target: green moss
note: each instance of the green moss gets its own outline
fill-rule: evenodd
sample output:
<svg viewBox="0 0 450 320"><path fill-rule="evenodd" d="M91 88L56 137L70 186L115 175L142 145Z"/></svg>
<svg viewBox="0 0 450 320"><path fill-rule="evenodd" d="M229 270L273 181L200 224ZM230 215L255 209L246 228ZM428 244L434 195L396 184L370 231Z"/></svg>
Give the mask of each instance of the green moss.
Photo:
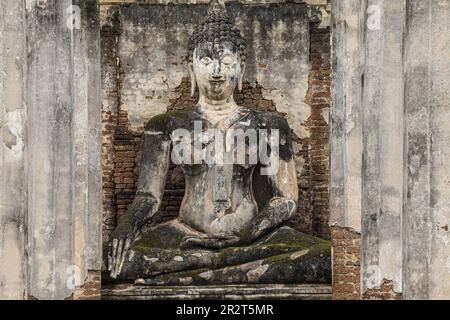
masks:
<svg viewBox="0 0 450 320"><path fill-rule="evenodd" d="M263 264L268 264L281 271L285 266L298 266L302 269L304 264L314 264L329 263L331 252L331 242L306 235L295 231L285 230L278 230L285 235L280 235L275 239L275 235L266 241L262 241L252 246L227 248L219 251L211 251L203 250L204 254L210 254L213 262L209 265L202 265L186 264L186 270L159 275L149 279L149 284L178 285L184 285L179 283L179 278L192 278L192 285L212 284L210 282L222 282L223 268L241 265L252 261L263 260ZM178 229L176 225L166 224L149 230L143 238L134 246L136 251L139 251L149 256L168 258L175 255L185 256L197 251L188 250L184 251L179 249L179 244L186 235L184 229ZM202 278L200 274L209 271L213 271L213 279L209 280ZM291 259L292 253L308 250L306 254L296 259ZM283 238L286 242L275 242Z"/></svg>
<svg viewBox="0 0 450 320"><path fill-rule="evenodd" d="M132 219L132 215L131 212L129 212L121 219L113 234L118 234L131 233L133 229Z"/></svg>
<svg viewBox="0 0 450 320"><path fill-rule="evenodd" d="M294 251L297 252L303 250L309 250L305 255L298 258L299 259L305 259L308 257L318 257L322 255L325 256L331 256L331 242L323 240L322 242L314 246L307 248L297 248L299 249ZM291 255L295 252L291 251L291 252L278 255L269 257L264 260L264 264L272 264L281 262L281 263L287 260L289 261ZM296 260L298 259L293 259Z"/></svg>
<svg viewBox="0 0 450 320"><path fill-rule="evenodd" d="M327 256L331 256L331 242L329 241L324 241L319 244L311 248L309 254L312 256L318 256L322 255Z"/></svg>
<svg viewBox="0 0 450 320"><path fill-rule="evenodd" d="M149 252L153 249L167 249L178 250L182 241L186 234L172 225L168 224L162 224L151 230L150 230L141 236L141 238L137 241L133 247L137 251L144 254Z"/></svg>
<svg viewBox="0 0 450 320"><path fill-rule="evenodd" d="M262 243L269 244L274 244L283 243L296 246L309 247L313 245L317 244L323 240L313 236L302 233L293 229L287 229L283 229L277 230L274 234L269 237L268 240L263 240Z"/></svg>
<svg viewBox="0 0 450 320"><path fill-rule="evenodd" d="M235 265L266 258L277 256L284 254L288 255L294 252L305 250L315 250L311 253L318 251L321 255L324 252L331 252L331 242L301 233L292 229L280 229L267 240L263 240L254 245L245 247L238 247L226 248L218 252L216 257L214 260L214 268L219 268L230 265Z"/></svg>
<svg viewBox="0 0 450 320"><path fill-rule="evenodd" d="M289 256L293 253L287 253L285 254L278 255L270 257L269 257L263 260L263 264L273 264L279 262L286 261L284 260L289 259Z"/></svg>
<svg viewBox="0 0 450 320"><path fill-rule="evenodd" d="M225 248L219 251L213 251L204 249L195 251L189 250L180 252L180 245L182 241L188 234L184 231L171 224L162 224L148 231L134 244L133 249L138 252L147 255L158 255L158 251L165 250L171 250L178 255L188 254L201 251L207 254L209 252L212 258L212 269L220 268L229 265L234 265L248 262L282 254L288 254L297 251L316 248L321 252L330 251L331 243L328 241L320 239L292 230L280 230L266 241L261 241L253 245L242 247L233 247Z"/></svg>

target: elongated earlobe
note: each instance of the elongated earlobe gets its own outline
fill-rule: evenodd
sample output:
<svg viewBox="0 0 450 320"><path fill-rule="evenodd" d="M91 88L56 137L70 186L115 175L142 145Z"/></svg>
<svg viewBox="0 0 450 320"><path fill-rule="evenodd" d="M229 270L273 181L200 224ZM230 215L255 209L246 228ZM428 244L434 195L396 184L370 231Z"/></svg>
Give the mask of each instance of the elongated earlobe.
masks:
<svg viewBox="0 0 450 320"><path fill-rule="evenodd" d="M241 65L241 71L239 76L238 87L238 91L241 92L243 88L243 85L244 75L246 67L246 63L244 62L242 62Z"/></svg>
<svg viewBox="0 0 450 320"><path fill-rule="evenodd" d="M190 76L191 88L191 97L194 97L196 91L197 85L197 83L195 75L193 68L193 63L189 61L188 66Z"/></svg>

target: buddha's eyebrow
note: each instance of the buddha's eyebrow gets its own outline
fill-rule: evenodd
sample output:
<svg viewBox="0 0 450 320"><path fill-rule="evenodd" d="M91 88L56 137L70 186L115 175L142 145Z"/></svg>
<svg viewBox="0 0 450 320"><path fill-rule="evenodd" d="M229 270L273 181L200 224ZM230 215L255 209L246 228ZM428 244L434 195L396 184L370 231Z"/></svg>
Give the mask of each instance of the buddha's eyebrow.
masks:
<svg viewBox="0 0 450 320"><path fill-rule="evenodd" d="M197 56L202 57L203 57L207 56L212 57L212 53L210 49L206 48L199 48L198 53L197 51Z"/></svg>
<svg viewBox="0 0 450 320"><path fill-rule="evenodd" d="M228 56L233 57L234 55L234 53L226 51L227 52L221 52L220 55L221 59L222 57L226 57Z"/></svg>

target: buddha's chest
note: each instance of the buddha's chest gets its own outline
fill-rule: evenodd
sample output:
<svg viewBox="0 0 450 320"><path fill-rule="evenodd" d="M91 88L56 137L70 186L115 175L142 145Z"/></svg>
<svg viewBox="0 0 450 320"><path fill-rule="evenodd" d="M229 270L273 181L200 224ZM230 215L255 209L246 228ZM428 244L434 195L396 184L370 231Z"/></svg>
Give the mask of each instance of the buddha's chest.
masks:
<svg viewBox="0 0 450 320"><path fill-rule="evenodd" d="M186 173L192 175L198 174L212 168L228 166L232 166L234 174L239 175L242 171L253 167L267 159L268 152L271 150L270 142L270 138L267 130L260 128L255 120L251 117L243 117L228 124L222 122L216 125L212 125L206 121L199 120L194 123L188 128L177 129L172 132L172 160L174 164L181 165Z"/></svg>

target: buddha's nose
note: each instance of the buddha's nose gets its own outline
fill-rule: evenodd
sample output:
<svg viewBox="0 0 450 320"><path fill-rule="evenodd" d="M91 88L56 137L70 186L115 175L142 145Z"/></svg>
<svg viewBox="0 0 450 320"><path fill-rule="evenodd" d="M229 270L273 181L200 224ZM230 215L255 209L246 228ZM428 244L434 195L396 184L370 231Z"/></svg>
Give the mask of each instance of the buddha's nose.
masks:
<svg viewBox="0 0 450 320"><path fill-rule="evenodd" d="M214 80L218 80L222 78L221 67L220 62L216 59L215 58L213 65L213 72L212 77Z"/></svg>

